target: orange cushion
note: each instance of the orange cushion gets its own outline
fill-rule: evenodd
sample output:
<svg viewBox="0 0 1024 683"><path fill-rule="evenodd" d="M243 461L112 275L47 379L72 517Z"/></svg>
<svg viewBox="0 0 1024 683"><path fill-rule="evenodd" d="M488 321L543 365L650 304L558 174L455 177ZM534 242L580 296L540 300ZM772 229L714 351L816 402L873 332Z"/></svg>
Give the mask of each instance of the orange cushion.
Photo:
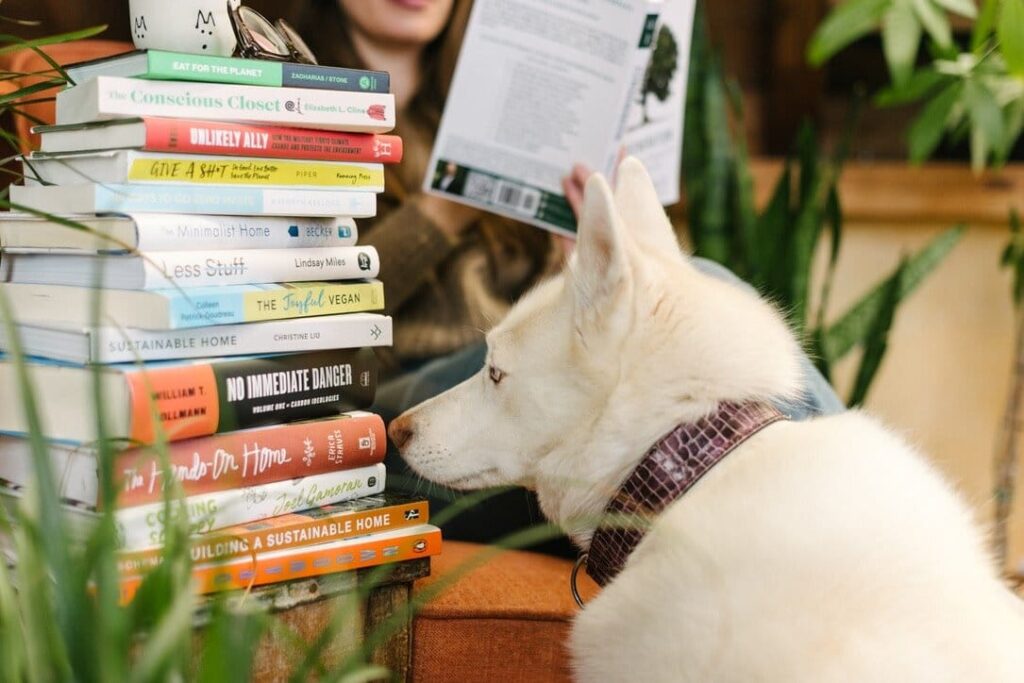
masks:
<svg viewBox="0 0 1024 683"><path fill-rule="evenodd" d="M413 624L412 680L425 683L437 681L499 681L506 683L521 681L570 681L571 675L565 646L571 620L577 611L569 586L572 561L524 551L498 551L491 547L445 540L441 556L434 559L431 576L416 583L417 595L442 591L416 614ZM585 600L597 592L597 587L581 572L580 588Z"/></svg>

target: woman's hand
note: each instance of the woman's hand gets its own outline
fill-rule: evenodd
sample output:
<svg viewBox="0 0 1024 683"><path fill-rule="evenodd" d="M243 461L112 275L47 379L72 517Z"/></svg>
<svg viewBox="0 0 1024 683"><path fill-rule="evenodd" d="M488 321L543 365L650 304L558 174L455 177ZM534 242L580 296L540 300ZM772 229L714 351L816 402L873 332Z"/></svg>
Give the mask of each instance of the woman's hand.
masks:
<svg viewBox="0 0 1024 683"><path fill-rule="evenodd" d="M450 237L457 239L463 231L478 220L482 215L482 211L475 208L451 201L429 194L423 194L418 197L418 207L421 213L443 232Z"/></svg>
<svg viewBox="0 0 1024 683"><path fill-rule="evenodd" d="M562 186L564 194L577 220L579 220L582 206L584 186L587 180L593 172L586 165L577 163L572 168L570 174L562 178Z"/></svg>

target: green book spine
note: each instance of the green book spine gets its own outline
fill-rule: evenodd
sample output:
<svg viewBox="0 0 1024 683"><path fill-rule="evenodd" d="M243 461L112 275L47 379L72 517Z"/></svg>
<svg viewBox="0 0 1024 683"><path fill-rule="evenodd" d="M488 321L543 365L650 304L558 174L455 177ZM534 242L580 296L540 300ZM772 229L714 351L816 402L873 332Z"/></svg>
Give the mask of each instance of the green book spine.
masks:
<svg viewBox="0 0 1024 683"><path fill-rule="evenodd" d="M151 50L147 52L148 62L148 72L142 77L155 80L182 80L276 87L282 86L282 64L277 62L250 60L193 54L185 54Z"/></svg>

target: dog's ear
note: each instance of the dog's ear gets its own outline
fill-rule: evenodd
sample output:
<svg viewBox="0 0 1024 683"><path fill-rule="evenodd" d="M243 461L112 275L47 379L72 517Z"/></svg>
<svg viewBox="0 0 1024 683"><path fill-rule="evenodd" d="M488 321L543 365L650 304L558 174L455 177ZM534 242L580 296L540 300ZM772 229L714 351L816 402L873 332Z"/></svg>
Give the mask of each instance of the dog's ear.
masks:
<svg viewBox="0 0 1024 683"><path fill-rule="evenodd" d="M611 189L602 175L594 173L585 184L583 204L579 224L579 233L571 267L578 329L583 328L583 323L598 319L613 308L614 300L624 289L630 274L628 257L624 240L625 230L615 204Z"/></svg>
<svg viewBox="0 0 1024 683"><path fill-rule="evenodd" d="M642 249L662 253L679 253L679 244L670 222L659 200L653 182L642 163L635 157L629 156L620 163L617 170L617 183L615 193L615 202L630 234Z"/></svg>

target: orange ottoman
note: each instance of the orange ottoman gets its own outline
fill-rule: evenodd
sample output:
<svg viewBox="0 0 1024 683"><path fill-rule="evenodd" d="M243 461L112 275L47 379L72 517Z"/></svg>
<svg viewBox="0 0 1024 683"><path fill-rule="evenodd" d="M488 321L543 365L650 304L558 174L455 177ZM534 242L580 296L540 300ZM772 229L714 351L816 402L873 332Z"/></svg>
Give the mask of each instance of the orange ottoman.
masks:
<svg viewBox="0 0 1024 683"><path fill-rule="evenodd" d="M411 680L424 683L441 682L464 682L569 681L571 677L566 645L570 622L578 609L569 591L572 561L524 551L497 551L487 546L445 540L441 557L434 558L430 577L416 583L416 594L444 589L415 614L412 629ZM585 599L597 592L596 586L581 572L580 587Z"/></svg>

